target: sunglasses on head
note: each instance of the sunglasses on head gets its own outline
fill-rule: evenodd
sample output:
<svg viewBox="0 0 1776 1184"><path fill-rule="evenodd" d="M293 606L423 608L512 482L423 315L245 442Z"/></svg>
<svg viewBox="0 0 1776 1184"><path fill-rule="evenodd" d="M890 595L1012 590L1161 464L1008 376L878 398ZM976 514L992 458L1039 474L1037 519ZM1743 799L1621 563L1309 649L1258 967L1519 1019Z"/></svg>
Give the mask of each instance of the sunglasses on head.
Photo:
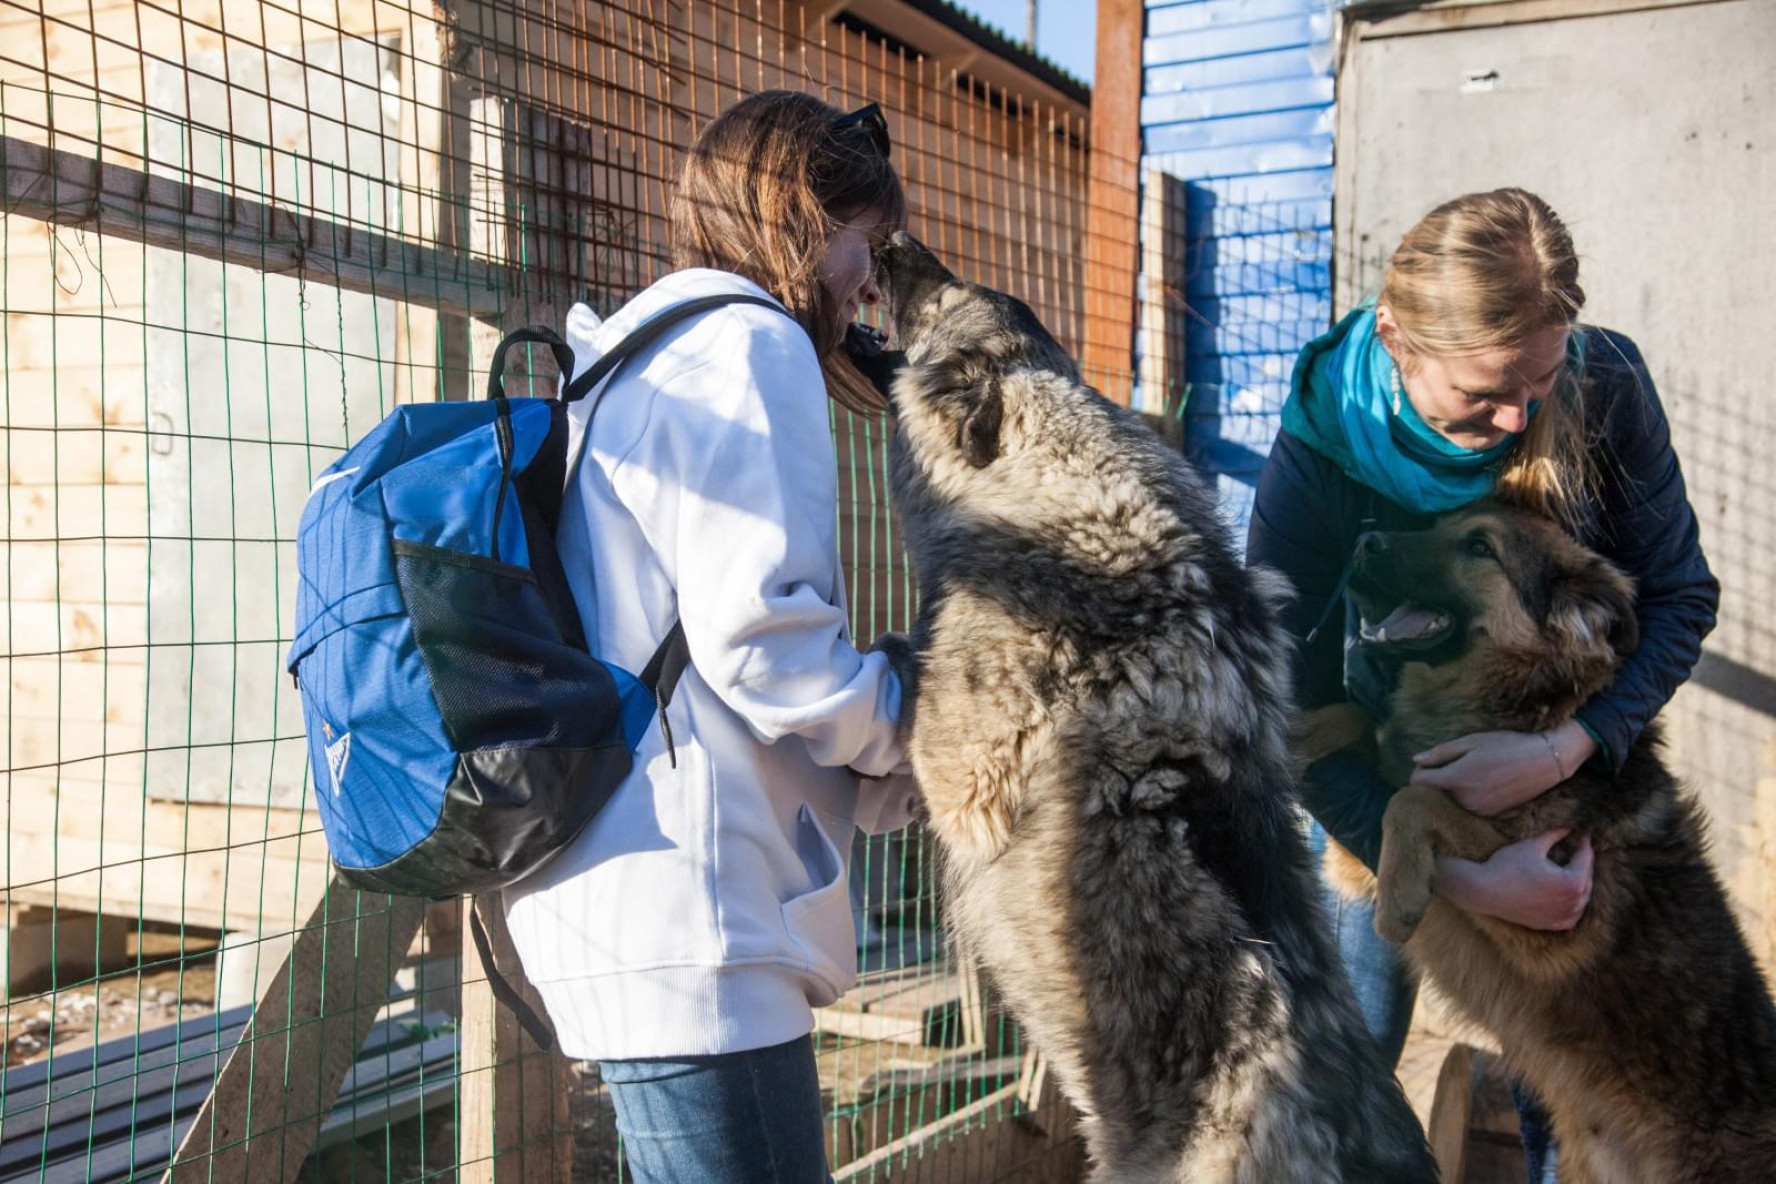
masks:
<svg viewBox="0 0 1776 1184"><path fill-rule="evenodd" d="M891 144L886 119L878 103L872 102L833 121L831 128L836 132L859 125L867 131L876 150L886 159L890 156Z"/></svg>

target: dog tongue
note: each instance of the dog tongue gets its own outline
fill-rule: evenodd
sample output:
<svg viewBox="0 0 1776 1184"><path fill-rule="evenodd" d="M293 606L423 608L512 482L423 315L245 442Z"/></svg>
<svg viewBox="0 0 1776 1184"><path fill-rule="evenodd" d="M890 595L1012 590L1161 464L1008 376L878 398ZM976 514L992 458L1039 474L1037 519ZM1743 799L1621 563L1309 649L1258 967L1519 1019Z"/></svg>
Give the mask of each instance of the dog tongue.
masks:
<svg viewBox="0 0 1776 1184"><path fill-rule="evenodd" d="M1403 641L1418 638L1431 631L1438 624L1439 614L1432 610L1403 604L1374 626L1373 636L1379 640Z"/></svg>

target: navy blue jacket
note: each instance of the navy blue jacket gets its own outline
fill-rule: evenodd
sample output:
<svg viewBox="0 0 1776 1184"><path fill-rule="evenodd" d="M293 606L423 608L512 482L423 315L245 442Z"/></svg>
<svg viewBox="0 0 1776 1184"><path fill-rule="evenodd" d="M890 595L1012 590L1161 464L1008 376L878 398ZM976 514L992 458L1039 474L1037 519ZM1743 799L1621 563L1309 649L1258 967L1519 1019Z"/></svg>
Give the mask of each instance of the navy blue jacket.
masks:
<svg viewBox="0 0 1776 1184"><path fill-rule="evenodd" d="M1625 336L1586 328L1584 401L1599 491L1578 536L1635 580L1640 644L1608 689L1580 709L1579 720L1603 745L1598 758L1618 769L1643 728L1688 677L1715 622L1720 589L1701 552L1697 525L1657 393L1636 346ZM1351 616L1336 606L1311 645L1304 640L1325 614L1358 536L1366 530L1420 530L1432 522L1364 487L1300 439L1280 432L1260 476L1248 537L1247 561L1273 567L1288 576L1298 594L1283 620L1298 642L1297 697L1304 710L1347 700L1343 645ZM1379 855L1381 819L1392 790L1360 757L1345 751L1309 767L1303 801L1328 832L1373 867Z"/></svg>

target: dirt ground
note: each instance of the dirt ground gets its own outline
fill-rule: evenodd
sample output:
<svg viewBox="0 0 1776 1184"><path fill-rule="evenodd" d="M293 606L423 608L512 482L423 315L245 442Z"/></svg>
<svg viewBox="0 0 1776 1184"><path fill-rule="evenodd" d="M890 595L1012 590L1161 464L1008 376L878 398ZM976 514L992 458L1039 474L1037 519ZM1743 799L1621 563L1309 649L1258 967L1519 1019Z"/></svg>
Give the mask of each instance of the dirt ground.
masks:
<svg viewBox="0 0 1776 1184"><path fill-rule="evenodd" d="M133 939L129 957L136 968L110 972L99 983L28 996L0 1008L5 1066L29 1064L52 1055L62 1053L213 1011L215 993L214 936L185 934L186 959L179 962L180 933L150 930ZM453 1180L456 1124L448 1106L364 1138L328 1148L305 1164L301 1178L308 1182ZM855 1144L873 1144L873 1128L888 1116L862 1095L874 1075L913 1071L944 1058L946 1049L852 1041L823 1036L818 1060L824 1092L836 1100L837 1124L852 1123ZM1459 1039L1486 1048L1486 1040L1462 1031L1432 991L1423 992L1398 1076L1421 1122L1429 1119L1439 1072L1450 1047ZM577 1072L573 1103L575 1180L599 1184L619 1180L619 1152L610 1102L590 1068Z"/></svg>
<svg viewBox="0 0 1776 1184"><path fill-rule="evenodd" d="M182 937L176 929L149 928L131 936L127 958L137 968L108 971L97 983L28 995L0 1005L0 1047L6 1069L57 1055L213 1011L215 998L215 958L208 953L216 947L218 936L188 932Z"/></svg>

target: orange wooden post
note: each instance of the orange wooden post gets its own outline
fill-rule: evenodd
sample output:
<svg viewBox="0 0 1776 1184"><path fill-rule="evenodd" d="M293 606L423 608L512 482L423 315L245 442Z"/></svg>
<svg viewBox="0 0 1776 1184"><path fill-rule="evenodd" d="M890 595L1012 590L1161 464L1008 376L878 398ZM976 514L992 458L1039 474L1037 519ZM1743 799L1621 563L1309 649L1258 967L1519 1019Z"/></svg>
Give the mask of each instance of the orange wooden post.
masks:
<svg viewBox="0 0 1776 1184"><path fill-rule="evenodd" d="M1139 251L1139 199L1141 59L1144 8L1141 0L1099 0L1097 53L1091 113L1085 274L1086 316L1082 365L1086 381L1125 406L1131 400L1136 303L1135 288Z"/></svg>

